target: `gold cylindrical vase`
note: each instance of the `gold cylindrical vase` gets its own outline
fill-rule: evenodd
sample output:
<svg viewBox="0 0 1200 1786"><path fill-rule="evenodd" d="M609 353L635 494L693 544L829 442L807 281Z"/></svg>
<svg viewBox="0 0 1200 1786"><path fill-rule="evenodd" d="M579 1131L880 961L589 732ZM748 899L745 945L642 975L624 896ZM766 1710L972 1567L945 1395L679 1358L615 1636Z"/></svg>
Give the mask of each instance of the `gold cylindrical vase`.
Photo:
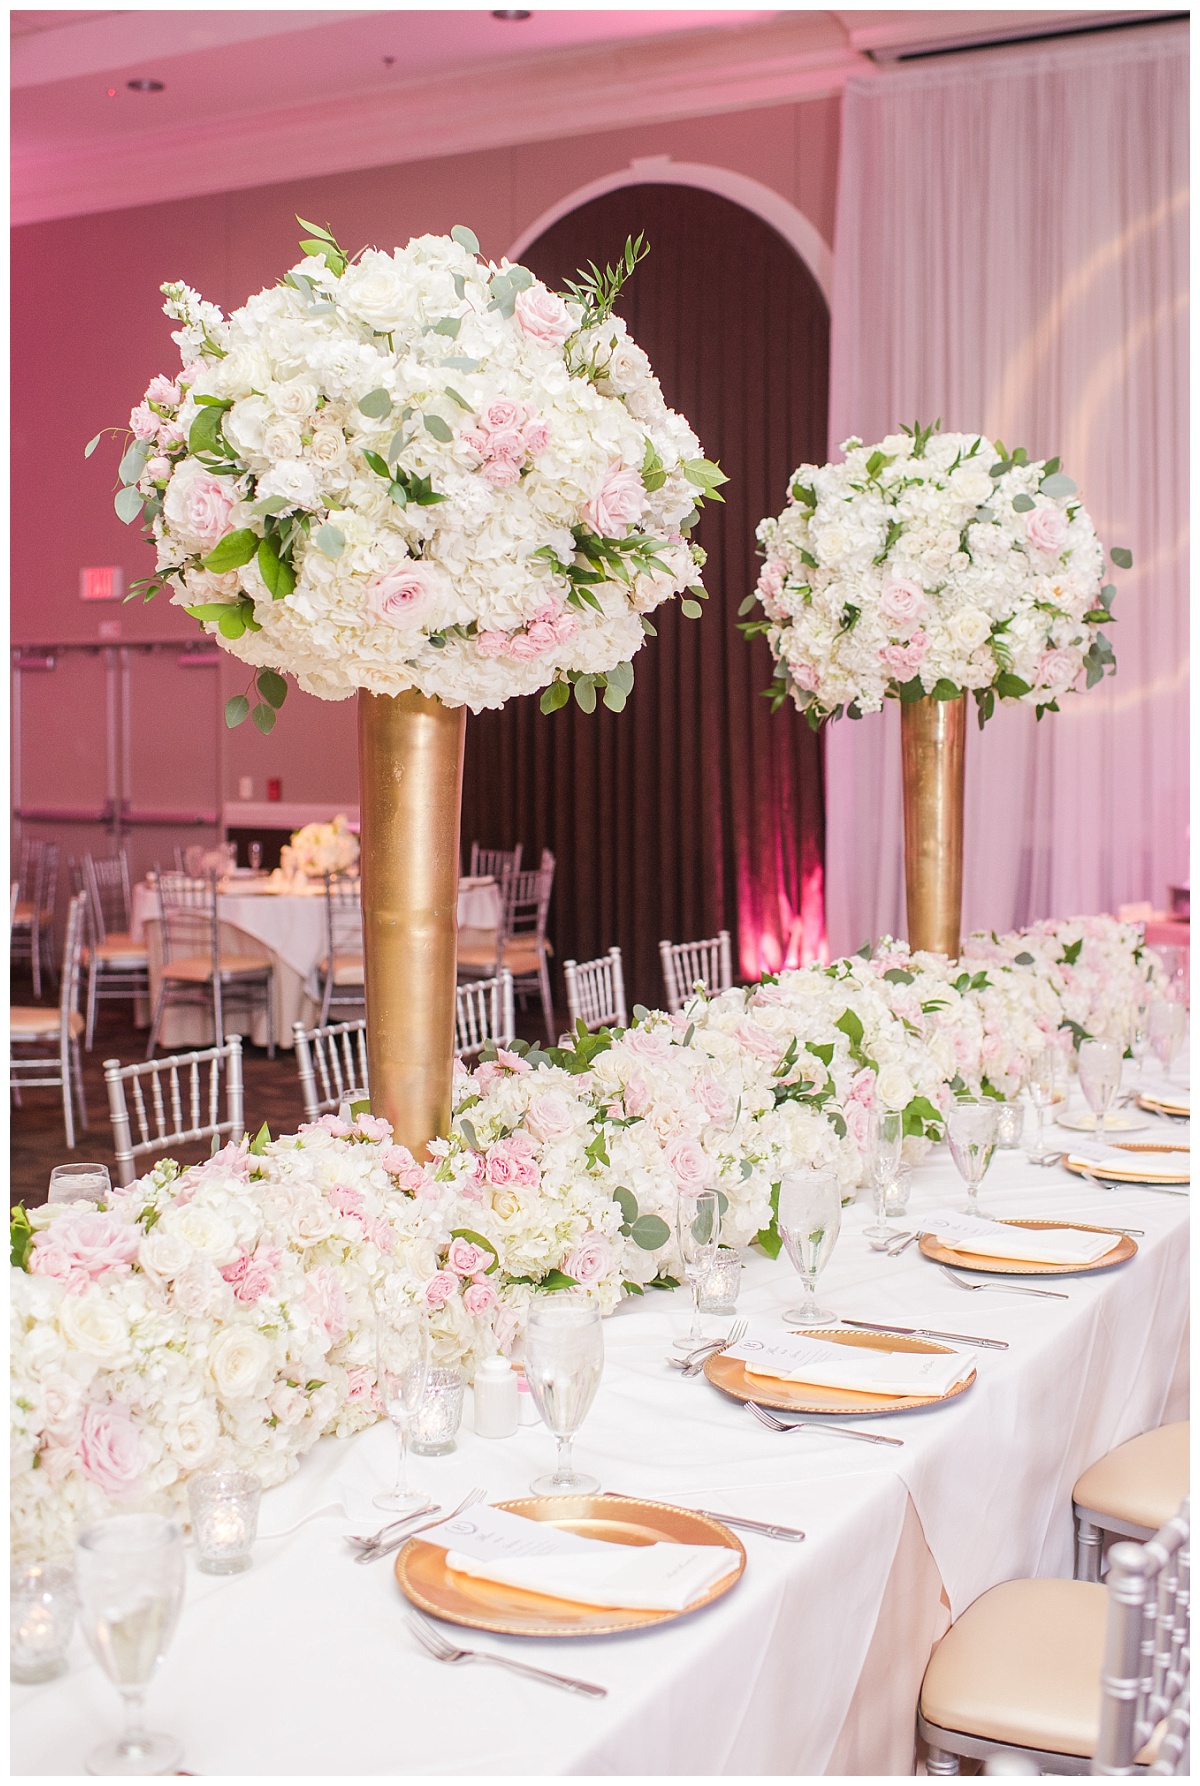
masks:
<svg viewBox="0 0 1200 1786"><path fill-rule="evenodd" d="M424 1160L430 1140L449 1131L454 1050L459 846L465 712L411 691L395 697L359 692L359 735L362 897L368 1056L371 1110L391 1122L396 1139Z"/></svg>
<svg viewBox="0 0 1200 1786"><path fill-rule="evenodd" d="M927 697L901 706L906 895L909 945L914 950L931 950L957 959L960 948L962 885L966 695L946 702Z"/></svg>

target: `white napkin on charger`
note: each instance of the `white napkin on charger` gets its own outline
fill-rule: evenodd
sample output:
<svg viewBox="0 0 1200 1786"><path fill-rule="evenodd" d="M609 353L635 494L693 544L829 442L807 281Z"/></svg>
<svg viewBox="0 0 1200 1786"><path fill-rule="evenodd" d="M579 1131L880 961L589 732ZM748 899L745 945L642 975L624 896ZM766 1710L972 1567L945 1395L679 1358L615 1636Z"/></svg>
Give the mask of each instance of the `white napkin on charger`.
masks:
<svg viewBox="0 0 1200 1786"><path fill-rule="evenodd" d="M1086 1265L1094 1262L1118 1246L1123 1236L1117 1234L1084 1232L1074 1228L1024 1229L952 1211L938 1211L923 1219L922 1230L952 1250L966 1254L1003 1260L1060 1265Z"/></svg>
<svg viewBox="0 0 1200 1786"><path fill-rule="evenodd" d="M445 1549L450 1570L557 1599L620 1609L682 1612L740 1565L740 1555L725 1546L698 1546L661 1542L644 1545L628 1545L587 1538L485 1504L420 1535L425 1541Z"/></svg>
<svg viewBox="0 0 1200 1786"><path fill-rule="evenodd" d="M961 1354L888 1351L792 1335L752 1332L723 1354L741 1362L749 1375L834 1389L899 1397L944 1395L969 1376L975 1365Z"/></svg>
<svg viewBox="0 0 1200 1786"><path fill-rule="evenodd" d="M1066 1163L1073 1168L1136 1180L1143 1174L1170 1179L1173 1183L1190 1183L1190 1151L1156 1151L1136 1149L1107 1149L1097 1146L1066 1154Z"/></svg>

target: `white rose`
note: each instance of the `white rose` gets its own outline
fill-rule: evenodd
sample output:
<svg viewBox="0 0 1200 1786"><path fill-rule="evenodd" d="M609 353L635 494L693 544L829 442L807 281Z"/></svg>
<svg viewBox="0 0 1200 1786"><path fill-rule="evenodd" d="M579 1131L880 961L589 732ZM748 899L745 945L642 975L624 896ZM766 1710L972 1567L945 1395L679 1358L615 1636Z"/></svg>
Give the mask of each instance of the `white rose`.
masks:
<svg viewBox="0 0 1200 1786"><path fill-rule="evenodd" d="M234 1223L210 1205L193 1202L167 1210L160 1224L164 1234L177 1236L196 1252L210 1259L218 1266L231 1263L237 1251L237 1238Z"/></svg>
<svg viewBox="0 0 1200 1786"><path fill-rule="evenodd" d="M123 1313L100 1291L65 1298L60 1312L60 1326L68 1345L109 1365L124 1359L128 1352L129 1338L127 1325Z"/></svg>
<svg viewBox="0 0 1200 1786"><path fill-rule="evenodd" d="M991 635L991 620L981 609L971 606L965 606L945 619L946 630L953 643L965 651L972 651Z"/></svg>
<svg viewBox="0 0 1200 1786"><path fill-rule="evenodd" d="M324 470L332 470L341 466L347 458L347 445L343 434L340 429L332 427L318 427L314 430L309 450L310 459Z"/></svg>
<svg viewBox="0 0 1200 1786"><path fill-rule="evenodd" d="M211 1401L202 1399L194 1402L182 1404L164 1424L167 1448L180 1464L189 1470L202 1468L212 1460L220 1435L220 1424L217 1412Z"/></svg>
<svg viewBox="0 0 1200 1786"><path fill-rule="evenodd" d="M404 313L408 292L409 276L399 268L389 256L378 252L367 252L358 263L347 268L337 287L338 304L380 332L390 332L398 325Z"/></svg>
<svg viewBox="0 0 1200 1786"><path fill-rule="evenodd" d="M191 1246L183 1236L156 1228L141 1241L137 1259L143 1271L162 1279L169 1280L179 1275L192 1261L194 1254Z"/></svg>
<svg viewBox="0 0 1200 1786"><path fill-rule="evenodd" d="M66 1372L58 1371L46 1376L40 1384L44 1423L48 1429L61 1431L72 1427L78 1415L82 1399L82 1388L78 1381Z"/></svg>
<svg viewBox="0 0 1200 1786"><path fill-rule="evenodd" d="M232 1293L212 1263L206 1259L197 1259L174 1279L172 1290L173 1301L184 1315L211 1317L225 1310L233 1301Z"/></svg>
<svg viewBox="0 0 1200 1786"><path fill-rule="evenodd" d="M208 1354L208 1371L219 1395L227 1401L245 1400L255 1395L270 1365L270 1347L262 1334L250 1327L233 1327L220 1330L210 1344Z"/></svg>
<svg viewBox="0 0 1200 1786"><path fill-rule="evenodd" d="M269 471L258 481L257 494L260 499L272 496L283 496L290 507L313 508L318 501L318 483L313 467L297 459L285 460L272 464Z"/></svg>
<svg viewBox="0 0 1200 1786"><path fill-rule="evenodd" d="M240 458L263 456L263 435L271 419L271 409L263 397L254 395L235 402L222 421L222 432L227 442Z"/></svg>
<svg viewBox="0 0 1200 1786"><path fill-rule="evenodd" d="M316 409L319 393L317 385L310 380L299 379L281 383L273 383L269 388L270 401L278 414L293 417L302 417L311 414Z"/></svg>
<svg viewBox="0 0 1200 1786"><path fill-rule="evenodd" d="M875 1084L876 1095L885 1107L892 1110L903 1110L916 1094L913 1083L902 1067L894 1063L881 1068Z"/></svg>
<svg viewBox="0 0 1200 1786"><path fill-rule="evenodd" d="M951 490L964 501L979 505L985 504L994 491L994 482L985 470L971 464L959 466L951 475L949 481Z"/></svg>
<svg viewBox="0 0 1200 1786"><path fill-rule="evenodd" d="M299 459L302 449L301 431L296 423L288 417L280 417L272 421L264 431L262 450L264 456L274 462Z"/></svg>

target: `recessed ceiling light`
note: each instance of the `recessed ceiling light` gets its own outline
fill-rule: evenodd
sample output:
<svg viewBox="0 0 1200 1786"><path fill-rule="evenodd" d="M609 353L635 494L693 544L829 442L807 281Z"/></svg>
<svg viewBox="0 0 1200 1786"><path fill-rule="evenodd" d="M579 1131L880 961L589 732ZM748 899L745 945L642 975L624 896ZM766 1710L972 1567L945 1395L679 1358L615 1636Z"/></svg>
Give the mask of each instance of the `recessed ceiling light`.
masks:
<svg viewBox="0 0 1200 1786"><path fill-rule="evenodd" d="M126 83L128 89L135 92L148 93L162 92L166 84L160 80L149 78L138 78L130 80Z"/></svg>
<svg viewBox="0 0 1200 1786"><path fill-rule="evenodd" d="M527 10L493 10L492 15L495 19L506 22L516 22L526 20L531 17L531 12Z"/></svg>

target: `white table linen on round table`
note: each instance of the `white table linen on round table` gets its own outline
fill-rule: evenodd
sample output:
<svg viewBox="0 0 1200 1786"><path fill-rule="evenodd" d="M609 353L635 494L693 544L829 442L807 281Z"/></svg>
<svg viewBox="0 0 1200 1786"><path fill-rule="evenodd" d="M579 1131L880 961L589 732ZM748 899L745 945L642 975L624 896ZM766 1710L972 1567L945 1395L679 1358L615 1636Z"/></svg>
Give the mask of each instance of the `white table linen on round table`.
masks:
<svg viewBox="0 0 1200 1786"><path fill-rule="evenodd" d="M971 1351L978 1382L946 1406L861 1425L904 1438L904 1448L872 1447L817 1433L773 1434L702 1378L685 1383L664 1359L686 1316L683 1292L628 1300L605 1325L605 1379L575 1449L605 1488L799 1525L809 1536L796 1546L744 1534L749 1563L741 1583L719 1603L679 1622L629 1636L540 1643L460 1631L463 1639L606 1685L609 1698L596 1704L490 1669L452 1669L428 1659L408 1634L391 1563L354 1564L343 1536L383 1522L363 1515L363 1500L391 1479L394 1440L385 1425L346 1441L322 1441L290 1482L264 1495L260 1529L266 1534L349 1494L352 1518L327 1516L284 1540L259 1542L251 1572L219 1582L190 1569L182 1624L149 1699L152 1724L183 1736L186 1766L199 1774L822 1774L832 1765L863 1773L910 1772L915 1699L929 1647L946 1623L936 1584L955 1615L992 1584L1020 1576L1072 1574L1071 1486L1084 1467L1130 1436L1185 1413L1188 1198L1129 1187L1113 1193L999 1153L984 1184L983 1206L995 1215L1061 1216L1146 1229L1137 1257L1121 1267L1055 1280L1068 1302L956 1289L914 1248L894 1261L868 1250L864 1204L845 1212L842 1236L819 1289L837 1314L1007 1339L1008 1352ZM68 1676L42 1687L14 1689L13 1771L79 1773L87 1747L118 1726L118 1701L76 1634ZM553 1455L552 1437L539 1425L498 1443L464 1430L451 1457L412 1460L414 1480L448 1508L476 1483L494 1500L520 1495ZM797 1296L791 1268L752 1254L744 1274L739 1313L777 1319ZM908 1222L963 1195L942 1148L917 1173ZM872 1640L877 1621L894 1649L886 1657Z"/></svg>
<svg viewBox="0 0 1200 1786"><path fill-rule="evenodd" d="M248 951L271 959L275 968L274 1027L277 1046L292 1046L292 1025L299 1020L310 1026L316 1022L320 1006L318 966L326 951L326 913L323 882L312 883L307 893L239 890L236 884L218 894L218 915L222 929L222 947L244 953L246 937L258 946ZM135 940L146 940L149 959L152 1011L161 977L162 954L160 912L156 890L143 882L134 887L131 933ZM485 877L464 877L459 888L457 919L460 928L496 929L501 914L498 883ZM163 1050L212 1043L212 1024L202 1009L182 1007L167 1013L162 1039ZM252 1027L251 1039L261 1046L266 1040L266 1020L259 1016Z"/></svg>

